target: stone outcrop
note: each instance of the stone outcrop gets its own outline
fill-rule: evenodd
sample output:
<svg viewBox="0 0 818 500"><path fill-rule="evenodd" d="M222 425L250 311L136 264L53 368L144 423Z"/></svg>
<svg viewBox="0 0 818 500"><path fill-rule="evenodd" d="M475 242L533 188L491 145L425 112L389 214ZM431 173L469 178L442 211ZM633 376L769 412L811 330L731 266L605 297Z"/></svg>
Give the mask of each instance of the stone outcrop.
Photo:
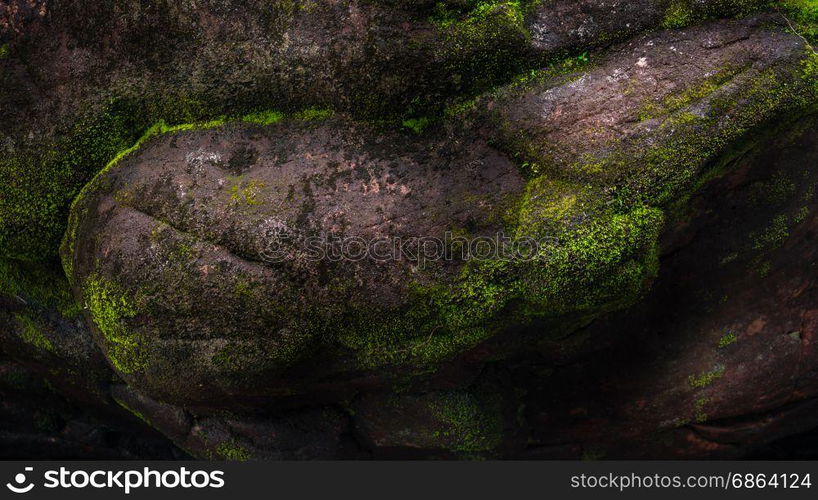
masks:
<svg viewBox="0 0 818 500"><path fill-rule="evenodd" d="M811 44L816 23L808 9L749 1L549 1L536 3L404 2L277 2L101 3L94 13L63 2L19 0L0 7L0 172L9 180L0 187L0 381L3 456L224 459L439 458L711 458L757 456L818 425L813 353L814 176L809 167L818 157L818 59Z"/></svg>

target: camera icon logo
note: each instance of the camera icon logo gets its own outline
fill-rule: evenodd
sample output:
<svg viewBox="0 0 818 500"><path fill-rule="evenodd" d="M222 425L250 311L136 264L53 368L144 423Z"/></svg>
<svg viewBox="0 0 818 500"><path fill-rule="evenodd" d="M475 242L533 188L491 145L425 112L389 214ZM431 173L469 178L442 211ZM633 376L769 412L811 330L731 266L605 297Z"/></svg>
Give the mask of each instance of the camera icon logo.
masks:
<svg viewBox="0 0 818 500"><path fill-rule="evenodd" d="M32 483L25 484L27 481L26 475L23 473L19 473L15 475L15 481L16 485L11 483L6 484L7 488L11 491L18 494L27 493L33 489L35 485ZM24 472L33 472L33 467L26 467Z"/></svg>

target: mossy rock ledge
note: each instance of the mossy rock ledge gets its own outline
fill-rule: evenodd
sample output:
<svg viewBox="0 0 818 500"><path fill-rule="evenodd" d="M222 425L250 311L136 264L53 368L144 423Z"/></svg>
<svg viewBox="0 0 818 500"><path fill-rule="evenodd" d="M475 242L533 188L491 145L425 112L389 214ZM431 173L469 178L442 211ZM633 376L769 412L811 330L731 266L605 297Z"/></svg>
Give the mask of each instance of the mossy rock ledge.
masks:
<svg viewBox="0 0 818 500"><path fill-rule="evenodd" d="M693 191L721 153L740 138L784 112L807 110L816 102L814 54L769 16L646 35L616 49L582 73L528 80L485 94L469 109L418 135L372 126L342 114L296 113L254 124L243 121L175 127L158 125L131 151L101 171L75 200L62 249L64 267L97 341L115 370L133 387L165 403L206 406L261 397L302 395L334 385L347 387L423 375L485 353L476 348L500 333L519 326L547 322L542 336L560 336L604 313L631 305L641 297L658 270L658 239L668 208ZM420 259L316 258L308 242L427 238L492 238L499 233L538 244L536 253L525 258Z"/></svg>

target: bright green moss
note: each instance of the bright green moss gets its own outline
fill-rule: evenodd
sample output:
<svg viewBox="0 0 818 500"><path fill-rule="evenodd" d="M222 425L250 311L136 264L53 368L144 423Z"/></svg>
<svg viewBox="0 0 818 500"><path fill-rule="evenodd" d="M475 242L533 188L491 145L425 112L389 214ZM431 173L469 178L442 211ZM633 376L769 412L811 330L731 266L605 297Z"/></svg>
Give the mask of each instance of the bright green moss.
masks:
<svg viewBox="0 0 818 500"><path fill-rule="evenodd" d="M302 111L293 114L292 118L296 120L307 121L318 121L328 119L334 115L334 111L330 109L309 108Z"/></svg>
<svg viewBox="0 0 818 500"><path fill-rule="evenodd" d="M127 411L132 414L145 423L150 426L152 426L151 422L144 415L144 414L139 411L134 409L124 401L116 397L113 397L114 401L121 407Z"/></svg>
<svg viewBox="0 0 818 500"><path fill-rule="evenodd" d="M480 324L480 318L468 318L468 309L455 301L446 287L417 287L410 301L414 306L400 310L374 310L367 308L359 308L346 317L339 319L335 328L329 327L337 332L337 339L342 345L355 351L360 368L371 369L386 365L409 365L421 370L428 370L448 358L477 345L491 336L492 330L487 324Z"/></svg>
<svg viewBox="0 0 818 500"><path fill-rule="evenodd" d="M777 7L787 18L791 24L791 28L799 35L805 38L814 47L818 42L818 0L782 0L777 3Z"/></svg>
<svg viewBox="0 0 818 500"><path fill-rule="evenodd" d="M724 335L719 339L718 346L719 349L722 349L737 342L738 338L734 332L729 332Z"/></svg>
<svg viewBox="0 0 818 500"><path fill-rule="evenodd" d="M424 130L430 123L430 119L427 117L423 117L419 118L413 118L402 121L402 126L412 131L417 134L421 134Z"/></svg>
<svg viewBox="0 0 818 500"><path fill-rule="evenodd" d="M228 191L232 202L237 203L243 203L250 206L256 206L262 203L259 197L261 191L265 187L265 183L255 180L251 180L245 183L234 184Z"/></svg>
<svg viewBox="0 0 818 500"><path fill-rule="evenodd" d="M252 113L242 117L242 121L250 123L254 123L262 125L271 125L279 122L284 119L285 115L283 113L275 111L265 111L263 112Z"/></svg>
<svg viewBox="0 0 818 500"><path fill-rule="evenodd" d="M116 369L122 373L128 374L144 370L146 366L145 355L143 351L142 341L137 335L130 332L127 326L127 320L136 316L137 310L130 299L115 284L100 277L92 275L85 281L84 288L85 300L92 320L103 337L107 346L107 356Z"/></svg>
<svg viewBox="0 0 818 500"><path fill-rule="evenodd" d="M708 418L707 414L705 410L706 405L710 402L709 398L702 397L697 399L694 403L694 421L698 423L705 422Z"/></svg>

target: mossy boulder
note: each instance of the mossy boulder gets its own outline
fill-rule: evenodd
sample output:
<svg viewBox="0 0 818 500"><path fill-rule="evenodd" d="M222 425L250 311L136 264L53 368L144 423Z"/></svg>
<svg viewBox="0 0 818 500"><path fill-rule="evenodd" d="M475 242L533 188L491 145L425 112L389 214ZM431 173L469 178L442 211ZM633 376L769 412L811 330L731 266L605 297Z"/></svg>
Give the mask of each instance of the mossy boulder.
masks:
<svg viewBox="0 0 818 500"><path fill-rule="evenodd" d="M379 131L341 117L307 121L299 115L268 126L236 122L212 129L179 131L146 140L138 150L111 166L86 187L73 208L71 229L64 244L64 261L78 301L84 304L97 339L116 369L128 381L154 395L173 401L217 400L230 395L241 397L272 391L286 394L326 373L355 372L393 364L420 369L439 362L478 341L485 332L478 320L455 308L440 287L459 282L463 261L423 260L422 248L406 247L407 256L333 258L332 252L349 241L369 243L379 238L438 238L442 243L449 231L489 237L502 229L506 212L523 188L522 178L513 163L484 144L465 148L452 141L423 139L410 134ZM316 357L328 357L299 381L271 382ZM309 241L316 237L335 247L313 257Z"/></svg>
<svg viewBox="0 0 818 500"><path fill-rule="evenodd" d="M304 394L328 376L351 381L368 374L413 375L432 371L509 328L546 320L551 325L542 335L562 335L604 313L630 305L638 299L657 271L657 241L667 206L693 189L708 163L730 143L778 112L805 109L814 101L814 77L803 41L761 18L656 34L620 48L586 73L560 81L537 81L504 89L477 102L473 127L448 135L441 127L422 136L392 132L322 113L300 113L267 126L235 122L215 128L154 128L169 133L140 141L140 147L101 173L77 198L62 251L76 300L84 304L96 339L121 377L151 396L177 403L206 404L232 397L241 402L260 396ZM403 255L380 260L361 247L379 239L435 238L438 257ZM536 244L532 254L465 256L452 235L473 241L499 236ZM313 243L355 243L356 255L314 254Z"/></svg>

